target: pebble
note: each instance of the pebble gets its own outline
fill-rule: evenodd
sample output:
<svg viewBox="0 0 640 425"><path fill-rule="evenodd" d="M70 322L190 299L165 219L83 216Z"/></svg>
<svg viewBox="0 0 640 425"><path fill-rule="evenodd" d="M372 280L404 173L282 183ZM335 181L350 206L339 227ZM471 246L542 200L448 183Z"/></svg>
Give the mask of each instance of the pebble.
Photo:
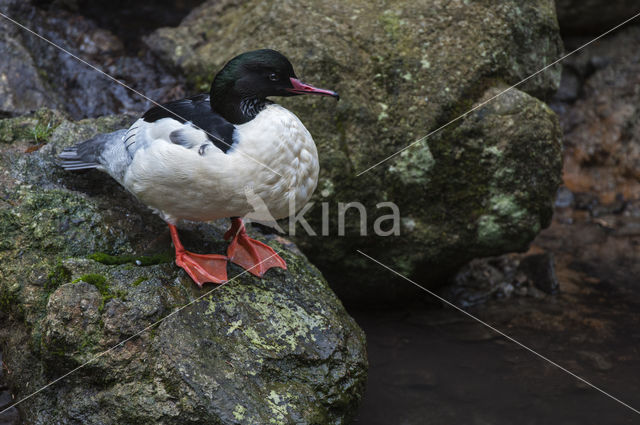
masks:
<svg viewBox="0 0 640 425"><path fill-rule="evenodd" d="M562 185L558 190L555 202L555 206L558 208L567 208L573 205L574 201L574 197L573 193L569 189Z"/></svg>

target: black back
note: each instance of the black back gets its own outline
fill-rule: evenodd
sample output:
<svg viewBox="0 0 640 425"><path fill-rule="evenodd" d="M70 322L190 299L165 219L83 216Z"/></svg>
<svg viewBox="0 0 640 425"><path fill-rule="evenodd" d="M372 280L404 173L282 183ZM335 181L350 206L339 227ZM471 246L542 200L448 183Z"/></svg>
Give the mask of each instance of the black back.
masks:
<svg viewBox="0 0 640 425"><path fill-rule="evenodd" d="M208 138L217 148L226 153L233 143L233 133L236 127L211 108L209 94L201 94L179 100L173 101L160 106L156 106L146 111L142 117L144 121L151 123L164 118L172 118L182 123L189 122L206 132Z"/></svg>

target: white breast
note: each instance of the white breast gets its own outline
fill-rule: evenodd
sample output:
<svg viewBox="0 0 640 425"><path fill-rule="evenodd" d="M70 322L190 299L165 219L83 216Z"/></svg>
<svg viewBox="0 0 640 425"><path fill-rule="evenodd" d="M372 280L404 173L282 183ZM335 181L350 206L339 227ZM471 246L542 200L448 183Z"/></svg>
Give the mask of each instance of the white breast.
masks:
<svg viewBox="0 0 640 425"><path fill-rule="evenodd" d="M224 217L241 216L254 211L256 194L264 202L271 216L277 219L286 217L306 204L316 187L319 167L316 147L310 134L296 116L281 106L273 104L268 106L249 122L238 126L233 146L226 154L214 147L207 149L202 156L196 147L189 149L171 142L168 131L174 131L177 125L183 125L171 119L152 128L138 128L139 146L125 175L123 185L143 202L161 213L167 221L173 222L179 219L206 221ZM164 126L167 131L161 131Z"/></svg>

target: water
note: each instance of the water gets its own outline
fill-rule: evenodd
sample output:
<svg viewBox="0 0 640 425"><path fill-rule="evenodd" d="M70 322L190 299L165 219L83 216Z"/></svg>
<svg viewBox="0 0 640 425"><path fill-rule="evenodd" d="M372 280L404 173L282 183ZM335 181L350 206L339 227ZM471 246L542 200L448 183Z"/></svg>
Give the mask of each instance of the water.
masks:
<svg viewBox="0 0 640 425"><path fill-rule="evenodd" d="M520 347L449 307L405 311L350 311L367 334L370 365L367 391L355 423L371 425L394 424L412 425L433 424L505 424L616 425L640 423L639 415ZM640 232L626 232L638 218L624 214L617 216L616 229L607 229L592 218L567 220L568 211L558 211L552 227L541 234L534 244L533 250L549 250L555 253L560 292L554 295L514 296L508 299L491 299L469 311L483 320L637 409L640 409L640 289L637 279L640 274ZM416 289L416 297L432 298L429 294Z"/></svg>

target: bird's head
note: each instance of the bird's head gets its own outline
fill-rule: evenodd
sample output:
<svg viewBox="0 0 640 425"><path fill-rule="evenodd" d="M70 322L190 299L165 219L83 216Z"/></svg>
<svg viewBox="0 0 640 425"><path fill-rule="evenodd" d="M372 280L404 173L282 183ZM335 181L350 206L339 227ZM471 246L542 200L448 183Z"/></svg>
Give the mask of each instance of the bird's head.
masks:
<svg viewBox="0 0 640 425"><path fill-rule="evenodd" d="M215 77L211 89L211 100L213 108L224 114L225 110L229 109L235 103L239 104L252 100L263 101L269 96L290 96L306 94L329 96L339 99L339 95L334 91L318 88L302 82L296 77L292 64L285 56L275 50L267 49L261 49L241 54L230 60Z"/></svg>

